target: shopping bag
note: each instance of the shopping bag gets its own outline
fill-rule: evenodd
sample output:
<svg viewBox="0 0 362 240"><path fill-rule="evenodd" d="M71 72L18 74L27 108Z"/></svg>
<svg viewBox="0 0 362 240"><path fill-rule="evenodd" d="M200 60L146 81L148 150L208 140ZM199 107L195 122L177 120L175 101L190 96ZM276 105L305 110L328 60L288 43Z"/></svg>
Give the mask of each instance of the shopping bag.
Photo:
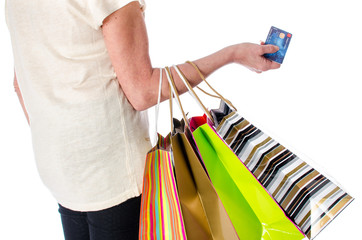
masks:
<svg viewBox="0 0 362 240"><path fill-rule="evenodd" d="M183 240L187 239L177 190L176 181L174 174L171 151L170 134L165 138L158 134L157 135L158 142L147 154L144 172L142 198L141 199L140 223L139 232L139 239L148 240L159 240L163 239L172 240ZM156 124L157 126L158 108L160 101L160 87L159 92L158 103L156 109ZM162 75L160 77L160 85L161 87Z"/></svg>
<svg viewBox="0 0 362 240"><path fill-rule="evenodd" d="M304 234L294 224L284 213L280 207L258 181L211 127L206 121L206 116L203 121L198 118L191 118L190 125L194 130L192 134L195 140L197 147L212 183L222 202L235 228L240 239L251 240L300 240L305 238ZM195 95L193 91L189 86L184 76L176 66L176 71L189 89ZM197 98L194 99L202 105Z"/></svg>
<svg viewBox="0 0 362 240"><path fill-rule="evenodd" d="M211 110L215 120L216 130L235 153L244 163L270 193L290 217L311 240L334 219L353 199L350 195L343 190L325 176L316 170L296 155L241 116L230 108L226 103L222 101L219 109Z"/></svg>
<svg viewBox="0 0 362 240"><path fill-rule="evenodd" d="M142 197L141 202L140 225L139 239L187 239L184 227L181 209L179 202L171 155L169 148L170 146L170 134L165 139L159 134L159 140L156 146L147 154L144 175Z"/></svg>
<svg viewBox="0 0 362 240"><path fill-rule="evenodd" d="M212 240L235 240L239 239L231 222L226 212L201 163L197 148L192 137L183 108L181 111L185 118L180 121L173 119L173 133L171 140L176 179L180 202L187 235L188 239L192 239L199 240L203 239ZM171 89L174 89L177 101L179 101L176 88L173 88L173 79L170 71L167 67L167 76L170 83ZM172 113L172 103L170 112Z"/></svg>
<svg viewBox="0 0 362 240"><path fill-rule="evenodd" d="M301 230L306 234L309 239L313 239L322 230L346 207L353 201L352 197L334 183L330 179L319 172L282 145L270 137L239 115L235 107L211 87L195 64L191 62L187 62L191 64L200 75L208 86L222 99L219 109L211 110L211 118L218 133L229 146L232 150L262 184L280 205L291 220L298 225Z"/></svg>
<svg viewBox="0 0 362 240"><path fill-rule="evenodd" d="M227 212L238 234L240 239L251 240L299 240L304 239L304 235L284 213L280 207L247 168L218 135L207 122L202 125L197 127L193 134L198 148L200 152L208 173L213 184L222 201Z"/></svg>

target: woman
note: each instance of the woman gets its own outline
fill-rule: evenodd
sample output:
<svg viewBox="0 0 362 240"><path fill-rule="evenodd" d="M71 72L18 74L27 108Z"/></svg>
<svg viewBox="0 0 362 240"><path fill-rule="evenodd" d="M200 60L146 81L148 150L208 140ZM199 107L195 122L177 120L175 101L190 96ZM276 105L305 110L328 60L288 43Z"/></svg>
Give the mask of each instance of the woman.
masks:
<svg viewBox="0 0 362 240"><path fill-rule="evenodd" d="M144 111L156 104L158 91L159 70L152 67L148 51L148 39L143 15L144 2L130 0L88 0L48 1L44 0L30 1L11 0L6 2L6 18L12 41L16 75L14 84L31 128L33 147L39 173L44 183L52 193L59 204L65 239L69 240L102 239L137 239L144 160L146 151L150 149L147 118ZM229 63L238 63L258 73L281 66L264 58L263 54L276 52L278 48L274 46L243 43L226 47L215 53L195 61L205 76ZM188 78L194 87L202 80L193 68L187 64L178 65ZM175 73L176 87L181 94L187 90ZM162 100L168 99L168 85L165 78L162 88Z"/></svg>

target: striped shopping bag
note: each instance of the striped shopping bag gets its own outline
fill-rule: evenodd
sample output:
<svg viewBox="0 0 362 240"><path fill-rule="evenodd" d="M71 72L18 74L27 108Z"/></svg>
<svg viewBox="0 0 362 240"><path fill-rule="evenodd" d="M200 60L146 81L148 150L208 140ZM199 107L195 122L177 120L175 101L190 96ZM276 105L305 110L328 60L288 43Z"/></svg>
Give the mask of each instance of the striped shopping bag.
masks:
<svg viewBox="0 0 362 240"><path fill-rule="evenodd" d="M187 239L186 236L177 190L172 161L170 150L170 134L165 138L158 134L158 142L155 147L150 150L146 157L143 184L143 189L141 203L141 205L139 239L148 240L161 240L165 239L176 240L182 240Z"/></svg>
<svg viewBox="0 0 362 240"><path fill-rule="evenodd" d="M179 200L174 172L173 162L171 150L171 133L164 137L157 133L157 129L159 106L161 101L162 69L160 69L160 77L159 84L158 99L155 111L155 120L156 126L155 137L156 143L154 147L147 153L146 158L143 181L143 188L141 200L140 222L139 231L139 239L144 240L183 240L187 239L184 223ZM170 90L170 96L172 95Z"/></svg>
<svg viewBox="0 0 362 240"><path fill-rule="evenodd" d="M353 199L350 195L343 190L325 176L309 165L288 149L256 127L229 107L225 102L221 101L220 109L210 110L218 133L234 152L244 163L254 175L272 195L288 215L311 240L348 205Z"/></svg>

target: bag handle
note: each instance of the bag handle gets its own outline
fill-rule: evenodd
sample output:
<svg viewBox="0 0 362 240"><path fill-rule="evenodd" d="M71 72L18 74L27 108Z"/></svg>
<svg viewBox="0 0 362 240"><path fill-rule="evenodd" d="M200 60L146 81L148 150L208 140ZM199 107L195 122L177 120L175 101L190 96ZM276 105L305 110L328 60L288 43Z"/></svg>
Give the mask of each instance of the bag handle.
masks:
<svg viewBox="0 0 362 240"><path fill-rule="evenodd" d="M212 120L212 116L211 115L200 99L197 95L193 90L191 85L190 84L187 80L185 76L181 71L178 66L173 65L173 67L176 71L179 76L187 88L188 88L189 92L189 93L194 99L199 106L204 112L208 117L208 118Z"/></svg>
<svg viewBox="0 0 362 240"><path fill-rule="evenodd" d="M154 143L157 143L158 139L158 121L159 111L159 107L161 100L162 81L162 79L163 70L161 67L160 69L160 76L159 81L158 94L157 105L155 107L155 128Z"/></svg>
<svg viewBox="0 0 362 240"><path fill-rule="evenodd" d="M176 101L182 113L183 117L184 118L186 127L190 127L189 126L188 120L182 106L177 89L176 88L170 69L167 67L165 67L166 72L167 74L167 78L169 83L170 89L170 107L171 125L171 132L172 132L174 128L173 125L173 107L172 103L173 99L172 95L174 95L176 99Z"/></svg>
<svg viewBox="0 0 362 240"><path fill-rule="evenodd" d="M236 111L237 111L236 107L228 100L225 98L212 87L208 82L196 64L190 61L187 61L185 62L191 65L192 65L197 72L201 78L208 86L216 95L230 106ZM217 97L215 96L210 94L198 87L196 87L206 94L210 96ZM196 94L192 88L190 89L188 89L192 92L196 95ZM189 83L188 85L190 86Z"/></svg>

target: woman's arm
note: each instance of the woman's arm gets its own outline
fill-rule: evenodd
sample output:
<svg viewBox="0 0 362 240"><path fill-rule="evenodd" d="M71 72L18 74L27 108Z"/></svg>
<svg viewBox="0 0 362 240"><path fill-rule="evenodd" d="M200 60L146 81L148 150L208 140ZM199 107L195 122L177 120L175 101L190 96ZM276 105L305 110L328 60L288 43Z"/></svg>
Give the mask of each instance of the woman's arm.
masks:
<svg viewBox="0 0 362 240"><path fill-rule="evenodd" d="M28 124L30 123L29 120L28 114L24 104L23 98L18 84L16 74L14 70L14 84L13 82L15 91L16 92L21 105L24 112L26 118L28 122Z"/></svg>
<svg viewBox="0 0 362 240"><path fill-rule="evenodd" d="M156 104L158 91L159 71L152 67L149 55L149 48L147 32L142 12L138 2L132 2L108 16L103 22L102 29L106 45L108 51L119 82L124 93L131 104L137 110L144 110ZM262 56L266 53L272 53L278 51L277 47L270 45L260 45L248 43L244 43L230 46L203 58L193 61L206 77L216 70L225 65L231 63L239 63L254 71L259 72L280 68L279 64L269 61ZM178 65L190 82L193 87L201 82L200 77L192 66L187 63ZM179 78L177 74L173 74L176 86L181 95L188 90ZM165 80L162 87L162 100L169 99L169 93L168 82ZM164 73L164 79L167 79Z"/></svg>

